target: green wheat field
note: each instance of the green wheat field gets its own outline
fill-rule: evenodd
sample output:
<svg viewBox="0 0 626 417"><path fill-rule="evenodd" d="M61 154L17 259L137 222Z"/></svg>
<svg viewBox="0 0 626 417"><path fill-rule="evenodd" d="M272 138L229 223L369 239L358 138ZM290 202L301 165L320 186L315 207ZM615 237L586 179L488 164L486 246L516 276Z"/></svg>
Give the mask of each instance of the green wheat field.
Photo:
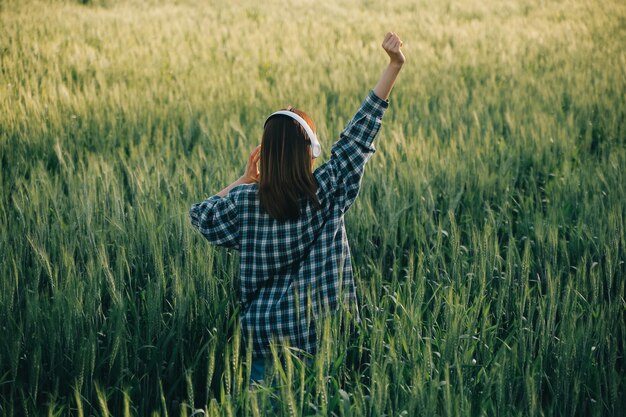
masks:
<svg viewBox="0 0 626 417"><path fill-rule="evenodd" d="M623 416L626 411L626 2L615 0L278 1L0 0L0 416L270 416ZM354 324L341 314L321 324L320 352L307 367L287 350L273 368L273 383L249 390L249 359L239 335L237 296L238 252L210 246L189 224L188 209L241 176L249 153L260 141L264 119L271 111L291 105L307 111L316 122L326 161L330 147L384 69L388 59L379 44L390 29L402 37L407 61L392 93L375 154L367 166L359 198L346 217L362 321Z"/></svg>

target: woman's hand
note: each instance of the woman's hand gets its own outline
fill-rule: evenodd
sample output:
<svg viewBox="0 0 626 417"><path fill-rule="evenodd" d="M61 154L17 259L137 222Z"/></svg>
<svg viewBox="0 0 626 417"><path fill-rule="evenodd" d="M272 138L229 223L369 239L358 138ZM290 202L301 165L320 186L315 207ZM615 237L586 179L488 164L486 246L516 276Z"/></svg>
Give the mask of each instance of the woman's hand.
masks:
<svg viewBox="0 0 626 417"><path fill-rule="evenodd" d="M259 181L259 171L257 166L260 156L261 145L258 145L252 152L249 157L245 170L244 174L234 182L216 194L218 196L222 197L226 197L229 192L238 185L255 183Z"/></svg>
<svg viewBox="0 0 626 417"><path fill-rule="evenodd" d="M393 32L388 32L385 37L382 46L385 51L390 57L391 63L399 66L403 65L405 61L405 57L400 49L403 44L401 40L398 35Z"/></svg>
<svg viewBox="0 0 626 417"><path fill-rule="evenodd" d="M260 156L261 145L257 145L251 153L248 160L245 170L244 174L240 177L240 181L245 184L255 183L259 181L259 175L258 164Z"/></svg>

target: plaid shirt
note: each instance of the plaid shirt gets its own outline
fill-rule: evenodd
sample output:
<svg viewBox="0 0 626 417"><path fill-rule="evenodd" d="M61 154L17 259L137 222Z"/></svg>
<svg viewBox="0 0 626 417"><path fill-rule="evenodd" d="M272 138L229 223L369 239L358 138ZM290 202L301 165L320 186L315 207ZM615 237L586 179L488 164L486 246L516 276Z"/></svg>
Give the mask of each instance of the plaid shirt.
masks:
<svg viewBox="0 0 626 417"><path fill-rule="evenodd" d="M252 337L253 357L261 357L270 355L269 344L271 340L286 341L288 345L312 353L316 352L316 337L315 321L326 313L334 311L342 304L354 307L358 318L355 285L352 272L350 252L344 224L344 215L358 195L365 164L375 151L373 141L379 130L382 117L389 102L381 99L371 90L332 148L330 160L315 170L314 175L318 185L317 196L322 208L314 208L306 198L301 199L301 214L297 220L280 221L270 217L261 207L257 195L258 187L256 183L236 186L225 197L213 196L202 202L193 205L190 210L191 222L210 243L240 250L239 296L242 306L240 318L244 338Z"/></svg>

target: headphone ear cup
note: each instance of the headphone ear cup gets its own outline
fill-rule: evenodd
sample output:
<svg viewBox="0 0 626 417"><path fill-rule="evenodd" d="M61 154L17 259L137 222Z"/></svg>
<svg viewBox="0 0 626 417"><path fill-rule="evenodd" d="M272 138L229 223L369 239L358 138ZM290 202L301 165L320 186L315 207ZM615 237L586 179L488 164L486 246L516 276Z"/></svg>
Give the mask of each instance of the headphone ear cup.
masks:
<svg viewBox="0 0 626 417"><path fill-rule="evenodd" d="M316 143L312 144L312 152L313 158L318 158L321 153L321 147L319 143Z"/></svg>

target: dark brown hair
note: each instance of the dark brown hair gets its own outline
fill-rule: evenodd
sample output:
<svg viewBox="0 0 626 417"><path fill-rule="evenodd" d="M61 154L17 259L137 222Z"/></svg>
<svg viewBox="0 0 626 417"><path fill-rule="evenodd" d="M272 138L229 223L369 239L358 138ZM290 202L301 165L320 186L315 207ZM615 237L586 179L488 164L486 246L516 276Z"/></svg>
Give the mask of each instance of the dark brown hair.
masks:
<svg viewBox="0 0 626 417"><path fill-rule="evenodd" d="M320 204L316 196L317 184L311 170L311 155L308 150L310 142L302 126L294 119L284 115L276 115L268 119L265 125L261 146L259 189L260 204L271 217L280 220L297 219L300 214L300 203L302 198L308 198L315 207L319 208ZM315 133L315 126L308 114L296 109L288 109L303 118Z"/></svg>

